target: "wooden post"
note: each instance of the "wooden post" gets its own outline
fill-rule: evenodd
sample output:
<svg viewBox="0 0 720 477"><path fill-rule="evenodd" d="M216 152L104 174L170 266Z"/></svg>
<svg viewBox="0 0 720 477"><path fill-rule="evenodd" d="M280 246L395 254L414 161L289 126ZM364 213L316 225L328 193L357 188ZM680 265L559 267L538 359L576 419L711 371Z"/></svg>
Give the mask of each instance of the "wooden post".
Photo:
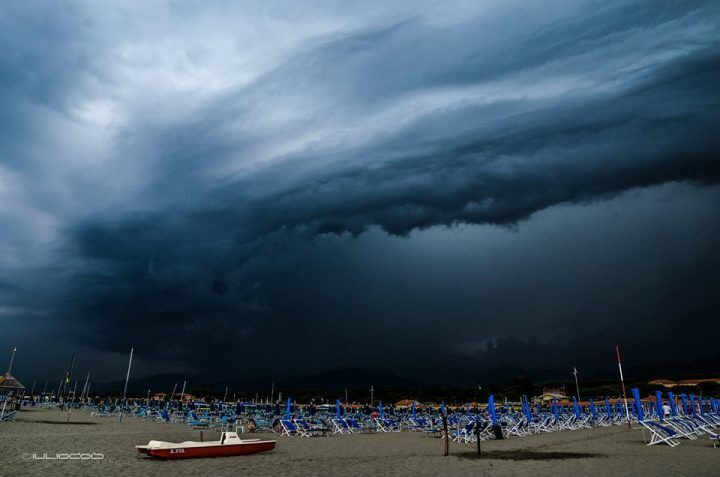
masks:
<svg viewBox="0 0 720 477"><path fill-rule="evenodd" d="M443 421L443 428L444 450L444 456L448 456L449 452L449 436L447 422L447 417L446 413L443 413L442 417Z"/></svg>

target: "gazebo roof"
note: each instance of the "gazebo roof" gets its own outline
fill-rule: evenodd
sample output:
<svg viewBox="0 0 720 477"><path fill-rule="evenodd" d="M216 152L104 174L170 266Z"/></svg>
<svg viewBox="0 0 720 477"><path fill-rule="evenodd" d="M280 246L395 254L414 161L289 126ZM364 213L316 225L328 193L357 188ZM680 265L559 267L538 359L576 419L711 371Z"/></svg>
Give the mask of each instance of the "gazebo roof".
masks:
<svg viewBox="0 0 720 477"><path fill-rule="evenodd" d="M20 383L17 379L8 373L3 374L5 375L0 376L0 389L23 389L26 387Z"/></svg>

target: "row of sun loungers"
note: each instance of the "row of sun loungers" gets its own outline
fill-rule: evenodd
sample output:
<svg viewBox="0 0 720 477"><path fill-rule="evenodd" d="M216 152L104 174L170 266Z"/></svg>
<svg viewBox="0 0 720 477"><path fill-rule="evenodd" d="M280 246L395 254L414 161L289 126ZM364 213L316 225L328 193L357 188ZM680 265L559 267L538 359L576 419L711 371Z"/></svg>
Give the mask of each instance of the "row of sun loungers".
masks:
<svg viewBox="0 0 720 477"><path fill-rule="evenodd" d="M548 407L533 409L524 397L520 412L495 413L494 400L491 414L459 413L446 415L448 436L458 443L470 443L502 437L525 437L544 433L623 425L628 424L628 415L619 402L611 406L608 400L602 405L583 408L576 403L571 406L558 406L556 402ZM277 432L282 436L306 437L332 435L348 435L371 432L385 433L406 430L424 433L426 437L444 436L445 429L438 413L415 413L414 408L412 414L399 412L393 415L367 416L361 413L330 416L326 414L319 415L317 420L312 422L301 415L280 420L276 428L272 428L273 417L260 414L252 416L257 428ZM676 448L684 439L692 440L709 437L717 448L720 428L720 400L705 401L702 406L696 406L693 395L692 406L675 407L675 398L670 394L672 401L672 416L664 416L662 407L640 402L638 395L629 412L630 422L649 435L648 445L663 444ZM216 412L208 412L207 407L203 410L183 412L178 410L158 409L143 406L130 408L99 406L92 413L98 416L117 416L121 413L138 418L148 418L160 423L184 423L190 428L227 430L235 428L239 420L231 406ZM659 403L664 402L658 391Z"/></svg>

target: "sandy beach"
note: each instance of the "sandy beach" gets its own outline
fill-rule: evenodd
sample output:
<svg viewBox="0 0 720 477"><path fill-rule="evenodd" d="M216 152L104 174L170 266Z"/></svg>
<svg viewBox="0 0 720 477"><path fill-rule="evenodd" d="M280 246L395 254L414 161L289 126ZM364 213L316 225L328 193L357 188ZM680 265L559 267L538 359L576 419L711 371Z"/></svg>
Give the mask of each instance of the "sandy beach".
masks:
<svg viewBox="0 0 720 477"><path fill-rule="evenodd" d="M677 448L644 445L642 431L621 426L554 433L482 443L483 456L478 460L475 446L452 443L449 457L442 457L442 441L412 432L306 438L278 438L277 448L269 453L250 456L177 461L158 461L137 453L133 446L155 439L173 441L200 440L200 430L189 430L182 424L161 424L135 418L124 419L91 417L85 412L72 412L69 424L65 423L68 415L58 410L26 410L14 421L0 425L0 466L3 475L177 475L230 475L247 474L255 476L286 475L324 476L345 475L573 475L685 475L692 476L717 475L720 449L714 449L708 438L682 442ZM80 453L104 454L102 459L87 461L40 461L28 459L28 454ZM203 430L205 440L215 439L215 431ZM260 434L256 437L275 438L269 434Z"/></svg>

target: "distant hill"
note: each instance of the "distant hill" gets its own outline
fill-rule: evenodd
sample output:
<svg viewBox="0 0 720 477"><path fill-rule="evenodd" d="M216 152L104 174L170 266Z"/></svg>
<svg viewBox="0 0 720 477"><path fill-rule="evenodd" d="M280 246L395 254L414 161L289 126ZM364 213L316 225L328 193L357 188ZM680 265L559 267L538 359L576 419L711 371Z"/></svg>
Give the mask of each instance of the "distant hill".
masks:
<svg viewBox="0 0 720 477"><path fill-rule="evenodd" d="M170 393L177 382L177 393L181 390L183 381L187 381L187 391L222 392L227 385L232 392L269 394L272 382L277 390L288 391L293 390L342 391L346 388L353 389L368 389L371 384L376 387L423 388L449 385L470 387L515 384L528 380L535 383L572 380L568 368L528 369L515 365L498 365L471 370L458 368L449 369L443 383L422 382L389 372L381 372L352 367L338 368L302 376L280 375L270 375L260 378L236 378L214 374L159 374L131 379L128 388L129 395L143 395L150 389L152 393L161 392ZM656 364L624 365L624 373L627 382L647 381L659 378L678 380L687 378L720 376L720 353L705 358L686 361L672 361ZM582 375L582 381L616 382L618 377L615 368L597 372L587 372ZM125 382L120 380L103 383L92 383L91 392L120 394Z"/></svg>
<svg viewBox="0 0 720 477"><path fill-rule="evenodd" d="M272 382L277 389L293 390L298 389L341 390L345 388L365 388L371 385L378 386L416 387L422 385L416 381L392 373L376 372L351 367L335 369L298 377L297 376L277 375L263 378L229 379L207 374L196 374L192 375L178 374L159 374L130 379L127 393L135 395L146 393L149 389L151 393L164 392L170 393L177 382L177 393L181 391L183 381L187 381L187 391L199 389L218 392L224 390L226 386L235 391L269 391ZM112 381L103 383L93 383L91 392L98 393L121 393L124 386L124 381Z"/></svg>
<svg viewBox="0 0 720 477"><path fill-rule="evenodd" d="M361 388L369 387L370 385L381 386L415 387L421 385L417 381L391 373L379 372L374 372L350 367L336 369L302 377L294 380L288 384L288 388L303 389L328 389Z"/></svg>

